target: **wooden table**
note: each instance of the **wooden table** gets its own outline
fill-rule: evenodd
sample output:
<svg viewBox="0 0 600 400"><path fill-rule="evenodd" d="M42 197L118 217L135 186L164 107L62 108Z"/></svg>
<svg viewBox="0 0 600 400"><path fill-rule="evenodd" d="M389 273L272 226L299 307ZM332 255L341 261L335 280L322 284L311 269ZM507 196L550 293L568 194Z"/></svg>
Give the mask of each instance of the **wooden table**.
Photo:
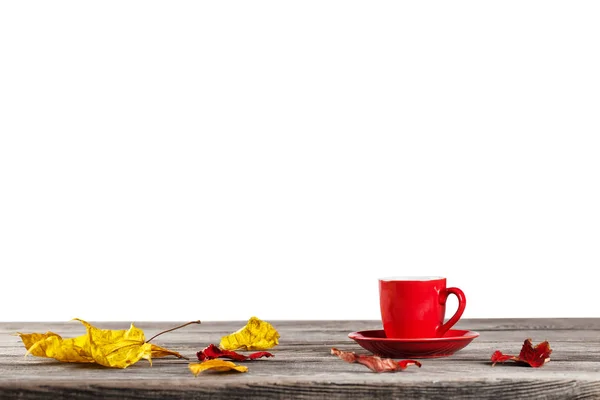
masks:
<svg viewBox="0 0 600 400"><path fill-rule="evenodd" d="M364 354L363 349L346 336L351 331L382 328L379 321L271 321L281 334L280 345L273 349L274 358L247 363L248 373L203 373L195 378L189 371L185 359L156 359L152 367L144 360L127 369L111 369L89 364L68 364L31 356L24 358L25 351L18 337L9 335L16 332L43 332L51 330L67 338L84 333L83 327L76 321L64 323L0 323L0 399L104 398L115 399L253 399L297 398L306 399L392 398L407 399L425 398L438 399L512 399L516 398L541 399L600 398L600 319L475 319L461 321L455 328L477 331L481 336L452 357L422 360L423 368L411 367L403 372L375 374L360 364L349 364L329 354L332 347ZM240 328L246 322L205 322L160 336L155 343L193 357L197 351L211 343L218 344L221 336ZM536 343L548 339L553 349L552 360L539 369L503 364L492 367L489 359L495 349L517 355L524 340L529 337ZM161 322L140 323L135 324L144 330L147 337L178 324ZM98 327L108 329L127 329L128 323L97 323Z"/></svg>

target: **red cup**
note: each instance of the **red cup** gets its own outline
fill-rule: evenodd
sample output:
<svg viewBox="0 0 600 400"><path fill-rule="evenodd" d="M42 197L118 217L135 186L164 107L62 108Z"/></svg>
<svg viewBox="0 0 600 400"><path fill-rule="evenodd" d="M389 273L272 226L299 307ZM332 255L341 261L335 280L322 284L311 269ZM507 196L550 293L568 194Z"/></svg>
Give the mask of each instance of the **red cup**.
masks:
<svg viewBox="0 0 600 400"><path fill-rule="evenodd" d="M462 290L454 287L446 288L446 278L440 277L401 277L397 278L383 278L379 280L379 287L381 315L386 338L424 338L441 337L461 318L466 306L466 299ZM458 299L458 308L454 315L444 324L446 301L449 294L455 294Z"/></svg>

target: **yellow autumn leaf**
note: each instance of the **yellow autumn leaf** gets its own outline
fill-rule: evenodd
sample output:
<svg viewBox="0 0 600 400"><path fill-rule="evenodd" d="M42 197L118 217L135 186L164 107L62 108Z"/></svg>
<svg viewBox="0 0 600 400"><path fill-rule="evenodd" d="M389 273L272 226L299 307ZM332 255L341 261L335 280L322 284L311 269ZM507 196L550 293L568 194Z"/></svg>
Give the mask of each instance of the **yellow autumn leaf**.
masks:
<svg viewBox="0 0 600 400"><path fill-rule="evenodd" d="M240 349L249 350L263 350L271 348L278 344L278 340L280 336L276 329L269 323L261 320L255 317L251 317L246 326L231 334L221 338L220 348L226 350L236 350Z"/></svg>
<svg viewBox="0 0 600 400"><path fill-rule="evenodd" d="M92 359L97 363L108 367L125 368L135 363L143 358L151 362L151 343L146 343L143 331L132 324L128 330L104 330L97 328L82 320L78 319L86 328L87 332L87 340L84 344L84 349L86 353L91 355Z"/></svg>
<svg viewBox="0 0 600 400"><path fill-rule="evenodd" d="M212 360L207 360L200 363L193 363L189 364L189 368L192 373L196 376L202 372L206 370L210 370L220 372L230 371L232 370L240 372L247 372L248 370L247 366L237 365L232 362L219 359L210 359Z"/></svg>
<svg viewBox="0 0 600 400"><path fill-rule="evenodd" d="M162 347L152 344L151 345L151 354L152 358L161 358L169 356L174 356L178 358L185 358L180 353L166 349Z"/></svg>
<svg viewBox="0 0 600 400"><path fill-rule="evenodd" d="M83 320L77 319L86 327L86 334L75 338L64 339L51 331L44 334L35 333L27 334L18 333L27 349L27 353L35 356L51 358L64 362L73 362L96 363L104 366L118 368L126 368L143 358L151 362L152 358L158 358L173 355L179 358L185 358L178 353L147 342L144 335L143 331L132 324L128 330L105 330L97 328Z"/></svg>
<svg viewBox="0 0 600 400"><path fill-rule="evenodd" d="M52 336L56 336L61 337L55 333L49 331L45 334L37 333L26 334L18 333L18 334L21 338L27 350L29 350L32 345L41 340L43 340L47 338Z"/></svg>
<svg viewBox="0 0 600 400"><path fill-rule="evenodd" d="M87 356L83 347L86 339L85 335L80 337L74 338L64 339L59 335L52 332L48 332L45 334L37 334L39 333L26 334L18 333L27 349L26 355L31 354L35 356L53 358L65 362L94 363L93 359Z"/></svg>

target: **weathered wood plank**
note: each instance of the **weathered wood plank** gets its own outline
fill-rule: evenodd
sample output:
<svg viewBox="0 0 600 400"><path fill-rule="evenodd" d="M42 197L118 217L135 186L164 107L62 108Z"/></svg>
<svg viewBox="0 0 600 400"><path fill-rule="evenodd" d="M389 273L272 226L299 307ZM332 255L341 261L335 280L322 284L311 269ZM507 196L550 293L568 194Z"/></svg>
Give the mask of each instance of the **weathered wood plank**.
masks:
<svg viewBox="0 0 600 400"><path fill-rule="evenodd" d="M195 378L188 370L186 361L171 359L155 360L153 367L143 361L125 370L109 369L93 365L64 364L50 360L23 356L25 352L18 337L8 335L18 331L26 332L51 330L68 337L83 334L83 329L77 322L57 323L0 323L0 398L16 399L85 398L153 399L296 398L306 399L319 398L445 398L543 398L547 399L600 398L600 319L535 319L531 320L462 320L459 328L477 330L482 335L453 357L423 360L422 369L413 368L399 373L375 374L358 364L348 364L329 354L331 347L364 353L367 352L346 336L350 331L381 328L379 321L273 321L281 334L280 345L273 350L275 358L247 363L250 370L244 374L203 374ZM200 349L210 343L218 343L221 336L239 328L245 321L231 322L208 322L164 335L156 342L191 357ZM552 361L539 369L505 365L490 366L489 358L495 349L517 354L526 337L531 337L536 341L549 340L553 348ZM137 326L145 330L148 336L179 323L175 322L138 322ZM128 323L117 322L95 323L102 328L121 329L128 327Z"/></svg>

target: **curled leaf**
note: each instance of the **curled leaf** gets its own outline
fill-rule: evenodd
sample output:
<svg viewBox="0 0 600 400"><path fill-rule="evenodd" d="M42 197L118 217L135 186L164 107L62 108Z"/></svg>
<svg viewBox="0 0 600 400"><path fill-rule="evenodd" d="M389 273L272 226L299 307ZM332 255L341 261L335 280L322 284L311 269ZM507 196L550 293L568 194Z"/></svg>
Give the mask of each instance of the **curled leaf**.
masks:
<svg viewBox="0 0 600 400"><path fill-rule="evenodd" d="M118 368L126 368L144 358L151 363L152 358L159 358L171 355L181 358L185 358L178 353L147 342L143 331L132 324L128 330L105 330L97 328L82 319L75 319L83 324L86 329L86 333L79 337L64 339L59 335L52 332L48 332L44 334L36 333L27 334L19 333L28 354L40 357L52 358L62 362L96 363L104 366Z"/></svg>
<svg viewBox="0 0 600 400"><path fill-rule="evenodd" d="M274 355L268 352L263 351L252 353L247 356L233 351L220 349L213 344L211 344L205 348L197 353L197 358L201 361L219 358L227 358L238 361L254 360L263 357L273 357Z"/></svg>
<svg viewBox="0 0 600 400"><path fill-rule="evenodd" d="M169 350L165 348L152 344L151 345L151 354L152 358L163 358L169 356L174 356L181 359L182 358L186 358L179 353L174 351Z"/></svg>
<svg viewBox="0 0 600 400"><path fill-rule="evenodd" d="M85 352L84 347L87 339L87 335L82 336L75 338L64 339L59 335L52 332L48 332L45 334L32 333L30 334L18 333L25 346L27 351L26 356L30 354L39 357L44 357L53 358L65 362L94 363L93 358Z"/></svg>
<svg viewBox="0 0 600 400"><path fill-rule="evenodd" d="M86 327L87 333L87 340L83 340L83 349L86 354L90 355L93 361L103 366L119 368L125 368L135 363L143 358L151 362L151 344L145 343L145 339L143 331L132 324L128 330L103 330L95 327L83 320L77 319Z"/></svg>
<svg viewBox="0 0 600 400"><path fill-rule="evenodd" d="M498 350L493 353L491 358L492 366L499 362L514 361L519 364L528 365L535 368L541 367L550 360L551 349L548 341L542 342L533 347L531 339L526 339L518 356L504 354Z"/></svg>
<svg viewBox="0 0 600 400"><path fill-rule="evenodd" d="M39 341L47 339L47 338L52 336L56 336L60 338L60 336L55 333L48 331L50 332L44 333L46 334L37 333L25 334L21 333L17 333L20 337L24 344L26 349L29 350L33 345Z"/></svg>
<svg viewBox="0 0 600 400"><path fill-rule="evenodd" d="M373 355L369 356L363 355L357 355L353 352L342 351L332 347L331 354L337 356L341 359L349 363L359 363L364 365L368 368L375 372L392 372L406 369L409 365L415 365L420 368L422 363L414 360L406 360L398 361L388 358L382 358Z"/></svg>
<svg viewBox="0 0 600 400"><path fill-rule="evenodd" d="M232 362L218 359L213 359L211 360L207 360L200 363L193 363L189 364L189 368L192 373L196 376L202 372L208 370L219 372L234 371L243 372L247 372L248 368L244 366L238 365Z"/></svg>
<svg viewBox="0 0 600 400"><path fill-rule="evenodd" d="M222 337L219 348L227 350L236 350L240 349L245 350L262 350L271 348L278 344L278 340L280 336L276 329L269 323L261 320L255 317L251 317L246 325L239 330L229 335Z"/></svg>

